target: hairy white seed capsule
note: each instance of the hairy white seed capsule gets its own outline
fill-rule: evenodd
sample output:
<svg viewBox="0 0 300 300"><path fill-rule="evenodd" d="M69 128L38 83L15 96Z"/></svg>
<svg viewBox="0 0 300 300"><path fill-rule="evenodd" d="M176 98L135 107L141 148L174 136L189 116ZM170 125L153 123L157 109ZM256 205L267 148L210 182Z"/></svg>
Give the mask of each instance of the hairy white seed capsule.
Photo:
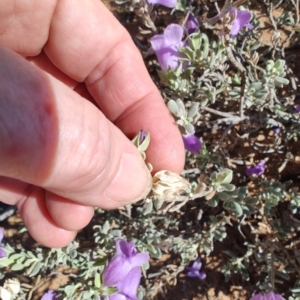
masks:
<svg viewBox="0 0 300 300"><path fill-rule="evenodd" d="M20 283L18 279L14 278L6 280L4 284L4 288L9 291L9 292L15 296L16 295L20 292Z"/></svg>
<svg viewBox="0 0 300 300"><path fill-rule="evenodd" d="M184 178L175 173L169 171L163 170L158 172L153 176L153 181L152 192L155 197L168 201L176 200L176 197L190 189L190 183Z"/></svg>
<svg viewBox="0 0 300 300"><path fill-rule="evenodd" d="M13 298L12 292L11 294L7 289L6 289L2 287L0 287L0 299L3 300L12 300Z"/></svg>

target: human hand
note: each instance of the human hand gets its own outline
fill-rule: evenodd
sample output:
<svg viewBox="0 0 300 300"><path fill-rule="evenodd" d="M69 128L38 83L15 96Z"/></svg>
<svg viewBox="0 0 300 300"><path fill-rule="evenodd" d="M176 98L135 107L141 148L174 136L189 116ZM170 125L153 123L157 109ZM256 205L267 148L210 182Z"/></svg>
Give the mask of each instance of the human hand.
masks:
<svg viewBox="0 0 300 300"><path fill-rule="evenodd" d="M148 74L140 54L126 31L99 0L77 1L73 0L55 1L28 0L24 2L16 0L2 0L0 15L0 130L0 200L9 204L17 204L21 217L33 238L44 245L51 247L61 247L66 245L75 237L76 231L86 226L94 214L93 206L110 209L141 199L149 190L149 174L139 153L127 137L133 137L141 128L151 133L151 141L146 158L154 166L154 170L167 169L174 172L181 172L184 162L184 150L181 136L157 89Z"/></svg>

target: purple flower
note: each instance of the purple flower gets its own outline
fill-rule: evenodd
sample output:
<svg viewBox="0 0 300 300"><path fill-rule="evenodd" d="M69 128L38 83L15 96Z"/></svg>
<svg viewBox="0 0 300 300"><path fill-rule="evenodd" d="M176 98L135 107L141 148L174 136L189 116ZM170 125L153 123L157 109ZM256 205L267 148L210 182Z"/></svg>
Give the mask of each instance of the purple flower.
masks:
<svg viewBox="0 0 300 300"><path fill-rule="evenodd" d="M190 34L194 33L198 27L199 25L197 18L191 13L189 13L187 20L185 24L185 28L187 33Z"/></svg>
<svg viewBox="0 0 300 300"><path fill-rule="evenodd" d="M202 148L202 144L198 138L193 134L189 134L184 136L183 135L183 140L185 148L189 151L195 154L198 154Z"/></svg>
<svg viewBox="0 0 300 300"><path fill-rule="evenodd" d="M234 7L232 7L229 13L229 16L235 15L236 16L232 24L232 26L230 34L231 38L235 38L238 34L240 30L244 27L246 27L251 30L254 27L249 22L251 19L251 14L249 11L245 10L238 10Z"/></svg>
<svg viewBox="0 0 300 300"><path fill-rule="evenodd" d="M41 300L59 300L59 299L53 290L50 290L42 296Z"/></svg>
<svg viewBox="0 0 300 300"><path fill-rule="evenodd" d="M190 277L196 277L200 279L200 280L204 280L206 277L206 273L204 271L200 271L202 266L201 258L199 257L198 259L194 261L191 267L186 267L186 268L188 271L187 276Z"/></svg>
<svg viewBox="0 0 300 300"><path fill-rule="evenodd" d="M280 295L276 294L272 292L269 292L269 293L265 295L259 294L256 295L250 298L250 300L286 300Z"/></svg>
<svg viewBox="0 0 300 300"><path fill-rule="evenodd" d="M273 126L272 129L274 133L276 136L280 133L281 129L279 126Z"/></svg>
<svg viewBox="0 0 300 300"><path fill-rule="evenodd" d="M1 246L0 248L0 258L6 257L7 256L3 248ZM0 245L2 241L4 236L4 229L2 228L0 228Z"/></svg>
<svg viewBox="0 0 300 300"><path fill-rule="evenodd" d="M136 296L137 290L140 282L141 276L141 271L140 267L135 267L130 271L124 279L124 280L118 283L116 287L120 290L116 293L109 296L109 300L139 300Z"/></svg>
<svg viewBox="0 0 300 300"><path fill-rule="evenodd" d="M183 47L182 36L183 38L183 29L180 25L174 24L169 24L165 29L164 33L161 35L156 35L151 38L150 42L152 47L156 54L159 63L163 71L167 71L169 68L173 69L177 68L180 62L179 59L181 57L181 53L179 52L179 48Z"/></svg>
<svg viewBox="0 0 300 300"><path fill-rule="evenodd" d="M103 273L103 282L105 286L117 286L124 281L124 280L128 275L133 268L142 266L145 263L150 259L149 254L145 252L137 253L134 242L129 242L129 243L122 239L118 239L116 243L116 254L106 267Z"/></svg>
<svg viewBox="0 0 300 300"><path fill-rule="evenodd" d="M146 1L150 4L159 4L166 7L171 8L175 7L177 3L177 0L148 0Z"/></svg>
<svg viewBox="0 0 300 300"><path fill-rule="evenodd" d="M263 160L255 166L251 167L246 166L246 173L248 176L252 176L254 175L259 176L263 174L265 170L265 161Z"/></svg>
<svg viewBox="0 0 300 300"><path fill-rule="evenodd" d="M300 112L300 105L296 105L295 109L296 109L297 112Z"/></svg>

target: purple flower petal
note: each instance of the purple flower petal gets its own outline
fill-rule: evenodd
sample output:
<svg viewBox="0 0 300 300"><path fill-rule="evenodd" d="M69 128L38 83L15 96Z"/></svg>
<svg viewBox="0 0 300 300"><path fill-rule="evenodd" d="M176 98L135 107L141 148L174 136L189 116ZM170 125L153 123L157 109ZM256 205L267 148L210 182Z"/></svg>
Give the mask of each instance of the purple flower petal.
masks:
<svg viewBox="0 0 300 300"><path fill-rule="evenodd" d="M269 292L269 293L265 295L265 299L268 300L285 300L281 295L273 293L274 292Z"/></svg>
<svg viewBox="0 0 300 300"><path fill-rule="evenodd" d="M199 272L199 276L197 277L201 280L204 280L206 277L207 276L205 272Z"/></svg>
<svg viewBox="0 0 300 300"><path fill-rule="evenodd" d="M278 135L280 133L281 129L279 126L274 126L270 129L272 129L274 133L274 135Z"/></svg>
<svg viewBox="0 0 300 300"><path fill-rule="evenodd" d="M103 273L103 282L105 286L114 286L119 282L125 278L132 268L132 264L121 255L116 255L109 263L105 269Z"/></svg>
<svg viewBox="0 0 300 300"><path fill-rule="evenodd" d="M144 141L147 135L146 131L142 130L140 130L139 143L140 144Z"/></svg>
<svg viewBox="0 0 300 300"><path fill-rule="evenodd" d="M113 294L109 296L109 300L128 300L128 298L124 295L120 293L117 293Z"/></svg>
<svg viewBox="0 0 300 300"><path fill-rule="evenodd" d="M251 30L255 27L251 24L249 23L244 26L244 27L249 28L247 29Z"/></svg>
<svg viewBox="0 0 300 300"><path fill-rule="evenodd" d="M234 38L237 36L241 28L239 22L235 19L232 24L232 26L230 34L231 37Z"/></svg>
<svg viewBox="0 0 300 300"><path fill-rule="evenodd" d="M260 163L255 166L251 167L246 167L246 175L251 176L255 175L258 176L262 175L264 173L265 169L265 161L261 161Z"/></svg>
<svg viewBox="0 0 300 300"><path fill-rule="evenodd" d="M143 264L147 262L150 258L149 254L145 252L137 253L134 242L129 242L129 243L122 239L119 239L116 243L116 254L112 260L108 264L103 273L103 282L105 286L115 286L125 279L128 274L133 268L142 266Z"/></svg>
<svg viewBox="0 0 300 300"><path fill-rule="evenodd" d="M0 247L0 258L6 257L7 255L5 251L4 252L3 248Z"/></svg>
<svg viewBox="0 0 300 300"><path fill-rule="evenodd" d="M237 12L237 16L236 18L239 22L241 28L247 25L251 19L251 15L252 16L250 12L245 10L238 10Z"/></svg>
<svg viewBox="0 0 300 300"><path fill-rule="evenodd" d="M159 4L166 7L171 8L175 7L177 3L177 0L148 0L146 1L150 4Z"/></svg>
<svg viewBox="0 0 300 300"><path fill-rule="evenodd" d="M192 270L188 272L187 275L189 277L196 277L200 279L200 280L204 280L206 277L207 276L205 272L201 272L198 270Z"/></svg>
<svg viewBox="0 0 300 300"><path fill-rule="evenodd" d="M186 268L190 271L187 272L187 276L190 277L198 277L199 275L199 270L196 270L190 267L188 267Z"/></svg>
<svg viewBox="0 0 300 300"><path fill-rule="evenodd" d="M0 244L2 242L4 235L4 228L0 228Z"/></svg>
<svg viewBox="0 0 300 300"><path fill-rule="evenodd" d="M264 300L265 297L261 294L258 294L254 296L249 299L250 300Z"/></svg>
<svg viewBox="0 0 300 300"><path fill-rule="evenodd" d="M0 247L0 258L6 257L7 256L6 253L2 247ZM0 243L2 242L4 235L4 228L0 228Z"/></svg>
<svg viewBox="0 0 300 300"><path fill-rule="evenodd" d="M136 267L132 269L125 278L124 280L117 285L118 290L122 292L124 295L129 296L132 298L136 297L137 290L140 283L141 275L141 269L140 267Z"/></svg>
<svg viewBox="0 0 300 300"><path fill-rule="evenodd" d="M248 22L251 20L251 16L252 16L250 12L245 10L241 11L242 10L237 10L235 7L230 10L229 15L236 14L236 16L232 24L232 26L230 34L231 37L234 38L238 35L239 31L244 27L246 27L250 29L253 29L253 26Z"/></svg>
<svg viewBox="0 0 300 300"><path fill-rule="evenodd" d="M269 292L268 294L264 295L260 293L250 298L250 300L285 300L281 295L277 294L276 294L273 292Z"/></svg>
<svg viewBox="0 0 300 300"><path fill-rule="evenodd" d="M200 270L202 266L201 258L199 257L200 258L196 259L192 265L193 268Z"/></svg>
<svg viewBox="0 0 300 300"><path fill-rule="evenodd" d="M186 22L185 27L188 34L194 33L198 27L199 25L197 18L191 13L190 12Z"/></svg>
<svg viewBox="0 0 300 300"><path fill-rule="evenodd" d="M141 266L149 260L150 258L149 254L145 252L139 253L137 253L137 251L135 247L135 243L132 241L128 243L128 242L122 239L118 239L116 243L116 256L120 256L120 255L124 256L124 259L130 260L131 265L134 267Z"/></svg>
<svg viewBox="0 0 300 300"><path fill-rule="evenodd" d="M195 154L198 154L202 148L202 144L198 138L193 134L189 134L184 136L183 135L183 140L185 148L189 151Z"/></svg>
<svg viewBox="0 0 300 300"><path fill-rule="evenodd" d="M118 288L118 292L110 296L109 295L109 300L138 300L138 299L136 295L138 287L140 282L141 276L141 271L140 267L137 267L132 269L124 279L124 280L120 281L116 286Z"/></svg>
<svg viewBox="0 0 300 300"><path fill-rule="evenodd" d="M200 279L200 280L204 280L206 278L206 274L205 272L200 270L202 266L201 260L200 256L197 260L195 260L191 267L188 267L187 265L186 269L188 270L187 276L190 277L196 277Z"/></svg>
<svg viewBox="0 0 300 300"><path fill-rule="evenodd" d="M59 300L59 299L53 290L50 290L42 296L41 300Z"/></svg>
<svg viewBox="0 0 300 300"><path fill-rule="evenodd" d="M133 268L134 267L141 266L147 262L148 260L149 262L150 257L148 253L144 252L140 253L139 253L134 256L135 257L130 258L130 262Z"/></svg>
<svg viewBox="0 0 300 300"><path fill-rule="evenodd" d="M180 25L176 24L171 24L167 26L164 32L165 41L166 45L171 46L176 46L181 43L181 42L183 35L183 29Z"/></svg>
<svg viewBox="0 0 300 300"><path fill-rule="evenodd" d="M129 258L130 257L134 256L137 252L135 246L134 241L128 242L122 239L118 239L116 242L116 255L124 255Z"/></svg>
<svg viewBox="0 0 300 300"><path fill-rule="evenodd" d="M300 112L300 105L296 105L295 109L296 109L297 112Z"/></svg>
<svg viewBox="0 0 300 300"><path fill-rule="evenodd" d="M183 36L183 28L176 24L171 24L166 27L163 35L156 35L151 38L150 42L152 47L156 54L159 63L163 71L167 71L169 68L174 69L178 67L179 63L179 58L182 56L178 49L183 46L183 42L181 41Z"/></svg>
<svg viewBox="0 0 300 300"><path fill-rule="evenodd" d="M237 8L235 7L233 7L229 10L228 14L230 17L237 12Z"/></svg>

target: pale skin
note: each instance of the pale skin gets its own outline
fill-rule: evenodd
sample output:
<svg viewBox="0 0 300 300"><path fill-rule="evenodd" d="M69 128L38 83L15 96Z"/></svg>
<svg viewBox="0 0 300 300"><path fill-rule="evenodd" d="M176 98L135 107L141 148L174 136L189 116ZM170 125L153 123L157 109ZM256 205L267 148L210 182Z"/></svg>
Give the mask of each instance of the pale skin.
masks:
<svg viewBox="0 0 300 300"><path fill-rule="evenodd" d="M73 240L77 231L86 226L93 216L95 206L105 209L112 209L139 200L148 192L150 176L140 155L127 137L133 137L141 128L151 133L151 143L147 153L147 159L154 167L154 172L163 169L180 173L184 164L184 150L181 136L159 92L149 76L140 54L126 31L99 0L0 0L0 23L0 201L17 205L21 216L32 237L43 245L50 247L63 247Z"/></svg>

